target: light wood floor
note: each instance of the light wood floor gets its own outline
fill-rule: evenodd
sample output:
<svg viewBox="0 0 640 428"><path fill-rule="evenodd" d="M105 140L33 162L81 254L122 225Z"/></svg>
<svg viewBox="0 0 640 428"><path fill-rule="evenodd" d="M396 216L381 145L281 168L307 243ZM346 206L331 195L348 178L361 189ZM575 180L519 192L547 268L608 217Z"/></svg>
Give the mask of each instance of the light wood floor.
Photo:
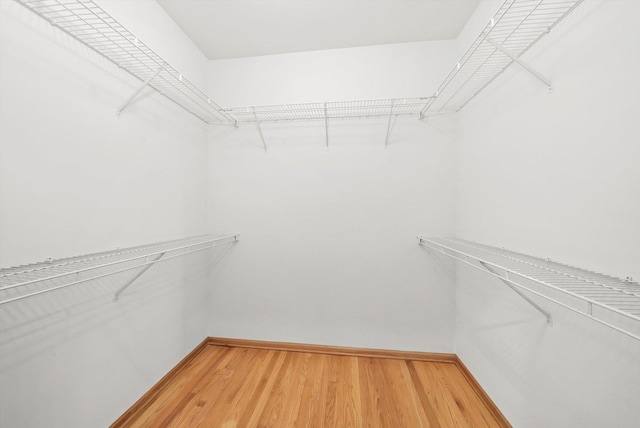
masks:
<svg viewBox="0 0 640 428"><path fill-rule="evenodd" d="M397 359L359 357L207 345L198 355L179 370L175 376L119 426L134 427L217 427L221 428L260 427L387 427L391 428L414 427L495 427L506 426L496 419L455 364Z"/></svg>

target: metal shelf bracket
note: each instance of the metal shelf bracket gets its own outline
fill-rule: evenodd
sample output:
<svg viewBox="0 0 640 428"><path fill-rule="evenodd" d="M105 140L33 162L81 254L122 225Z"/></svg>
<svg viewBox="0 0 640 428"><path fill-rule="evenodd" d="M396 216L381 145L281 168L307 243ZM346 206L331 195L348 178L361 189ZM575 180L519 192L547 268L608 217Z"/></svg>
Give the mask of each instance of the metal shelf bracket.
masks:
<svg viewBox="0 0 640 428"><path fill-rule="evenodd" d="M167 253L163 252L150 261L148 256L147 258L147 263L135 276L119 289L115 292L113 300L117 301L122 293L141 276L159 260Z"/></svg>
<svg viewBox="0 0 640 428"><path fill-rule="evenodd" d="M7 304L73 286L87 283L126 272L137 271L134 277L116 291L113 300L117 302L121 294L153 265L190 254L206 250L219 245L236 243L239 239L239 234L230 234L226 235L205 235L110 251L54 260L49 259L43 262L9 268L0 269L0 305Z"/></svg>
<svg viewBox="0 0 640 428"><path fill-rule="evenodd" d="M418 243L436 253L442 254L501 280L544 315L551 326L552 322L550 314L531 300L529 296L537 296L634 339L640 340L640 284L605 275L587 270L507 250L458 239L448 238L426 238L418 235Z"/></svg>
<svg viewBox="0 0 640 428"><path fill-rule="evenodd" d="M550 313L545 310L531 299L511 284L508 271L505 271L505 276L501 275L487 263L480 261L479 263L488 271L493 274L512 290L544 316L549 324L552 326L553 324L552 318Z"/></svg>
<svg viewBox="0 0 640 428"><path fill-rule="evenodd" d="M324 114L325 130L326 146L328 149L329 145L329 141L328 126L327 104L328 103L324 103Z"/></svg>
<svg viewBox="0 0 640 428"><path fill-rule="evenodd" d="M257 117L255 110L255 108L253 108L253 115L255 119L255 123L258 131L261 138L262 143L264 148L264 151L267 152L267 147L263 134L260 124L260 122Z"/></svg>
<svg viewBox="0 0 640 428"><path fill-rule="evenodd" d="M445 115L454 114L458 112L456 111L445 111L435 112L421 111L419 115L419 120L423 120L428 118L431 117Z"/></svg>
<svg viewBox="0 0 640 428"><path fill-rule="evenodd" d="M527 63L518 56L514 54L491 38L487 37L485 40L492 45L497 49L506 55L534 76L548 87L549 93L553 93L553 86L551 81L537 71Z"/></svg>
<svg viewBox="0 0 640 428"><path fill-rule="evenodd" d="M116 110L117 116L145 87L149 86L206 123L235 126L238 122L214 102L201 90L162 58L154 51L104 10L93 0L15 0L20 4L104 57L139 80L144 83Z"/></svg>
<svg viewBox="0 0 640 428"><path fill-rule="evenodd" d="M157 77L164 68L160 67L154 74L144 81L142 85L134 91L132 95L125 100L121 106L117 109L116 114L117 117L120 117L121 113L140 93L144 89L149 86L152 80Z"/></svg>
<svg viewBox="0 0 640 428"><path fill-rule="evenodd" d="M393 116L393 113L394 105L392 101L390 108L388 123L387 129L385 143L385 147L386 145L387 147L390 134L392 120Z"/></svg>
<svg viewBox="0 0 640 428"><path fill-rule="evenodd" d="M532 306L546 318L548 324L552 326L553 323L551 314L540 306L518 289L514 282L509 277L509 272L504 269L504 275L500 274L499 271L484 261L479 260L478 263L489 273L501 281L524 300ZM440 252L456 259L477 269L481 269L479 267L470 262L469 257L461 258L455 257L444 251L444 247L441 247ZM417 236L418 242L421 245L431 250L436 250L428 244L429 241L420 236Z"/></svg>
<svg viewBox="0 0 640 428"><path fill-rule="evenodd" d="M521 57L581 4L583 0L505 0L454 66L436 90L433 98L429 100L421 112L426 117L426 113L435 113L447 111L460 111L509 67L517 63L541 81L552 91L553 87L551 81L523 61Z"/></svg>

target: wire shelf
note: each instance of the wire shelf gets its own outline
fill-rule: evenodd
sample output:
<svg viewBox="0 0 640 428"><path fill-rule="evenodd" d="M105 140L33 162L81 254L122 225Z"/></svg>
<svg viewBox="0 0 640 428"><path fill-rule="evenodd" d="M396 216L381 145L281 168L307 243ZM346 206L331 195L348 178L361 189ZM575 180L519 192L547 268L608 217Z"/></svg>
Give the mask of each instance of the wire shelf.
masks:
<svg viewBox="0 0 640 428"><path fill-rule="evenodd" d="M156 263L211 248L215 246L238 241L239 234L233 235L205 235L110 251L48 261L22 266L0 269L0 305L5 304L116 274L132 270L141 270L136 276L117 292L115 298L147 269Z"/></svg>
<svg viewBox="0 0 640 428"><path fill-rule="evenodd" d="M609 276L583 269L507 250L456 239L430 238L417 237L420 244L492 275L512 285L555 303L636 339L640 340L640 287L638 283Z"/></svg>
<svg viewBox="0 0 640 428"><path fill-rule="evenodd" d="M395 116L406 116L419 115L420 111L425 107L429 98L407 98L389 99L310 103L241 107L226 109L237 121L243 123L293 121L362 118L371 118Z"/></svg>
<svg viewBox="0 0 640 428"><path fill-rule="evenodd" d="M583 0L506 0L438 88L433 99L428 102L423 112L459 111L472 99L508 67L515 61L504 50L509 52L515 57L520 57L580 4Z"/></svg>
<svg viewBox="0 0 640 428"><path fill-rule="evenodd" d="M16 0L52 24L81 42L153 88L206 123L214 123L235 125L235 121L203 92L117 21L91 0Z"/></svg>

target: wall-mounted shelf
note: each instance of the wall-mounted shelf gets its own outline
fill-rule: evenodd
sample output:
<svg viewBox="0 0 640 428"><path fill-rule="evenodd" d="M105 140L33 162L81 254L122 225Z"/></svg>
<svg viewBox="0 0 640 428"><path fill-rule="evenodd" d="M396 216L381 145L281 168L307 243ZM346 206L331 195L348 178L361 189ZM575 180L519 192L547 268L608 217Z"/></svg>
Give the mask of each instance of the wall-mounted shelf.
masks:
<svg viewBox="0 0 640 428"><path fill-rule="evenodd" d="M52 24L78 40L131 74L144 83L116 110L118 114L131 102L139 92L147 86L150 86L206 123L213 123L235 125L235 120L226 113L203 92L117 21L91 0L16 0Z"/></svg>
<svg viewBox="0 0 640 428"><path fill-rule="evenodd" d="M229 113L240 123L254 123L258 129L265 151L267 147L260 123L267 122L282 122L324 120L325 128L326 145L329 146L329 120L340 119L387 118L387 131L384 145L388 145L392 119L399 116L419 116L430 98L426 97L423 98L408 98L328 102L260 106L238 107L224 110Z"/></svg>
<svg viewBox="0 0 640 428"><path fill-rule="evenodd" d="M329 119L385 117L404 116L417 115L421 118L431 115L458 111L510 65L516 61L551 88L551 82L519 58L574 9L583 0L506 0L449 74L432 97L418 98L255 106L223 109L162 58L91 0L15 0L144 82L117 110L118 115L146 86L150 86L207 123L235 125L239 122L256 123L261 134L260 123L269 122L311 120L324 120L326 126Z"/></svg>
<svg viewBox="0 0 640 428"><path fill-rule="evenodd" d="M135 247L48 261L12 268L0 269L0 305L5 304L120 273L136 270L136 274L125 283L115 294L114 299L117 300L121 293L148 269L156 263L204 250L220 245L238 241L239 235L205 235Z"/></svg>
<svg viewBox="0 0 640 428"><path fill-rule="evenodd" d="M324 120L327 147L329 143L328 121L334 119L388 117L387 135L384 145L388 144L391 121L394 116L416 116L421 119L435 115L457 112L515 61L552 90L552 82L522 60L521 56L580 4L583 0L506 0L431 97L402 99L369 100L327 103L313 103L239 107L224 110L241 123L254 123L258 129L265 151L267 147L260 124L264 122L280 122L314 120Z"/></svg>
<svg viewBox="0 0 640 428"><path fill-rule="evenodd" d="M483 89L514 62L517 62L551 89L551 82L519 58L580 4L583 0L506 0L480 34L474 41L438 88L434 96L423 109L423 113L434 112L455 112L461 109Z"/></svg>
<svg viewBox="0 0 640 428"><path fill-rule="evenodd" d="M404 116L419 115L420 111L425 107L430 98L409 98L330 102L291 104L260 106L238 107L224 110L229 113L240 123L270 122L339 119L370 118L396 116Z"/></svg>
<svg viewBox="0 0 640 428"><path fill-rule="evenodd" d="M640 284L555 262L502 249L456 239L426 238L418 236L419 244L480 270L526 292L543 298L609 327L628 336L640 340Z"/></svg>

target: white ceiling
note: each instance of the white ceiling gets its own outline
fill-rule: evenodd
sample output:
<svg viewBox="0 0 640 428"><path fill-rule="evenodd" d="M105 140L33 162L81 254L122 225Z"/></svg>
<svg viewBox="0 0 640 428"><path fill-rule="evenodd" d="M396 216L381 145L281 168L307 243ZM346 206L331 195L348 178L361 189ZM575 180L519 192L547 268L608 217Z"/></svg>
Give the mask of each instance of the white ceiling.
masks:
<svg viewBox="0 0 640 428"><path fill-rule="evenodd" d="M480 0L156 0L209 59L221 59L384 44L447 39L456 38L478 4Z"/></svg>

